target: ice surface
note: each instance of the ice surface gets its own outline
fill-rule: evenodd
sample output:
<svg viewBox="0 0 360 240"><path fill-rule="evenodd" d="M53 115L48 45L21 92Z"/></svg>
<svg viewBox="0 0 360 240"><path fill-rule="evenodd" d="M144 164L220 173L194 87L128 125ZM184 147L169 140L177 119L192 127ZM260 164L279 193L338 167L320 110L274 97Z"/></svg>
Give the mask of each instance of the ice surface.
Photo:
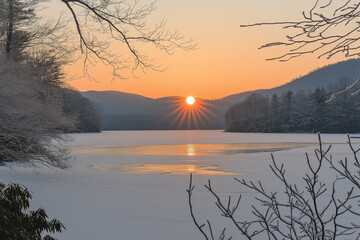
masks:
<svg viewBox="0 0 360 240"><path fill-rule="evenodd" d="M239 173L239 175L218 175L216 171L212 174L194 173L194 201L195 213L202 223L209 217L215 225L224 223L214 205L214 200L205 190L203 186L210 177L216 191L222 196L244 194L244 199L241 205L245 208L244 217L255 196L248 190L242 188L233 180L233 176L254 180L262 180L271 190L278 187L268 167L270 163L270 151L275 151L275 157L287 167L289 177L295 181L300 181L305 169L304 151L312 153L318 138L315 134L289 134L227 133L220 131L124 131L122 132L105 132L97 134L71 134L73 141L70 146L75 158L72 167L68 170L55 170L44 167L32 168L18 166L0 167L0 181L21 183L29 188L33 194L32 208L44 207L51 218L56 217L64 223L67 229L64 233L56 235L60 240L120 240L138 240L142 239L153 240L197 240L202 238L192 222L187 204L187 190L189 178L186 170L192 171L188 166L200 166L204 169L211 169L216 166L216 170ZM333 157L338 160L349 153L345 134L323 134L323 142L333 145ZM93 166L119 167L130 166L163 166L162 170L139 174L135 171L116 171L97 169ZM177 174L163 174L166 170L173 171L172 167L186 166ZM214 227L216 232L221 232L220 228Z"/></svg>
<svg viewBox="0 0 360 240"><path fill-rule="evenodd" d="M243 175L247 173L232 172L230 171L224 171L218 168L218 165L214 164L150 164L146 164L140 163L136 164L132 163L126 164L104 164L90 165L89 167L94 169L103 170L107 170L125 172L129 173L146 174L163 174L182 175L191 173L195 175Z"/></svg>

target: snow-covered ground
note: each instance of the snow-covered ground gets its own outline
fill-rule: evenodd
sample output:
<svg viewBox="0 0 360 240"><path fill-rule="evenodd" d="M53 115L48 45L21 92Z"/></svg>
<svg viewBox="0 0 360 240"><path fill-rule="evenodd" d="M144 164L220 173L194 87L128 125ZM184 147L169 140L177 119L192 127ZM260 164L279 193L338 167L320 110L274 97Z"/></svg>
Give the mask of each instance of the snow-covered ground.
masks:
<svg viewBox="0 0 360 240"><path fill-rule="evenodd" d="M234 181L233 177L255 180L261 180L271 189L276 189L275 178L269 170L270 152L273 152L277 160L284 163L288 170L289 177L295 181L301 177L305 170L305 152L312 153L317 143L317 136L313 134L259 134L225 133L221 131L128 131L124 132L105 132L97 134L73 134L70 147L74 156L71 169L65 170L56 170L43 167L36 168L22 167L0 167L0 181L5 183L14 182L27 186L33 194L32 208L45 207L51 219L55 217L63 222L67 230L55 237L65 240L110 240L114 239L135 240L145 239L152 240L188 240L203 239L193 224L188 210L186 190L189 182L189 171L194 173L194 201L195 213L203 223L209 216L215 225L224 223L214 206L214 199L205 191L204 184L211 178L214 187L221 196L243 194L245 197L241 204L246 210L253 201L253 194ZM336 159L341 159L344 155L349 153L345 134L327 135L323 134L323 142L333 144L332 156ZM215 231L219 231L215 226Z"/></svg>

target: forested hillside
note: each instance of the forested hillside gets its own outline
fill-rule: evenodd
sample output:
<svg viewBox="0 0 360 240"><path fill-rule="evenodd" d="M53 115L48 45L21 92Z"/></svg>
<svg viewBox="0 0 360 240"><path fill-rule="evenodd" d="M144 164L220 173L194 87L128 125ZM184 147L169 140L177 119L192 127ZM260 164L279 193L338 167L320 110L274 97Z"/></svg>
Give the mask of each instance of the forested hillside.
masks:
<svg viewBox="0 0 360 240"><path fill-rule="evenodd" d="M309 92L301 91L294 93L290 90L280 95L274 94L269 97L256 93L249 96L243 101L231 106L225 115L227 127L226 131L247 132L311 132L334 133L355 133L360 132L360 95L352 95L348 92L338 96L330 102L326 102L330 97L331 93L339 91L345 87L346 79L341 80L342 86L330 86L326 89L322 87Z"/></svg>
<svg viewBox="0 0 360 240"><path fill-rule="evenodd" d="M62 93L63 109L65 114L75 117L75 122L74 126L70 129L64 129L64 132L100 132L100 107L98 106L87 98L83 96L80 92L67 88L62 88Z"/></svg>
<svg viewBox="0 0 360 240"><path fill-rule="evenodd" d="M81 94L100 106L102 110L100 113L101 119L101 128L104 130L123 130L188 129L224 129L230 125L226 126L224 116L227 110L233 105L244 100L253 93L258 93L270 99L273 94L277 94L279 98L284 93L290 90L294 93L301 91L308 95L310 91L314 91L316 87L324 88L328 92L330 92L353 83L360 74L359 59L351 59L346 61L340 62L317 69L284 85L270 89L263 89L235 94L220 99L210 100L197 98L197 100L205 104L207 111L206 115L197 125L193 124L179 124L179 121L174 121L174 116L168 116L178 107L177 103L185 101L184 97L170 97L154 99L135 94L112 91L92 91L84 92Z"/></svg>

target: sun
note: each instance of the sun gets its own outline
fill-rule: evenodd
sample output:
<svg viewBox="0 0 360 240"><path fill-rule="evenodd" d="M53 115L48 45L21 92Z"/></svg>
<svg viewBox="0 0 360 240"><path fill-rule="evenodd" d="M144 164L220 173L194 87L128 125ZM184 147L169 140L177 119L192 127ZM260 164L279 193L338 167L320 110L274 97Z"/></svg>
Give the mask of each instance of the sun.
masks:
<svg viewBox="0 0 360 240"><path fill-rule="evenodd" d="M195 102L195 98L191 96L188 96L186 99L186 103L189 105L193 105Z"/></svg>
<svg viewBox="0 0 360 240"><path fill-rule="evenodd" d="M211 110L215 106L209 101L204 100L200 98L194 98L192 95L187 97L178 97L171 101L172 103L170 107L171 110L166 117L172 121L170 125L177 125L179 129L190 129L192 128L199 129L200 125L198 124L204 123L209 120L210 115L214 116ZM191 144L188 147L189 155L196 155L195 150Z"/></svg>

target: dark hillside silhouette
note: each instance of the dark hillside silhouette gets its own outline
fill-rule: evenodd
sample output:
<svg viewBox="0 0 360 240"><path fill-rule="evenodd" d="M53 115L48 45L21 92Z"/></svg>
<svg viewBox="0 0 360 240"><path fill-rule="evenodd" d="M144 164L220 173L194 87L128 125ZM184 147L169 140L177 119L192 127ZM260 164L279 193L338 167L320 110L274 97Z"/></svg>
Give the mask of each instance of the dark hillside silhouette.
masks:
<svg viewBox="0 0 360 240"><path fill-rule="evenodd" d="M294 94L301 91L307 94L312 91L317 87L324 88L333 88L340 85L348 85L355 81L360 72L360 59L352 59L347 61L341 62L318 69L304 76L298 78L288 83L278 87L270 89L264 89L239 93L215 100L202 100L213 106L208 109L213 113L207 115L208 118L198 124L198 126L192 125L187 125L179 126L176 122L172 125L173 119L166 116L174 109L174 101L185 98L179 97L169 97L154 99L135 94L112 91L103 91L105 92L93 91L84 92L81 94L100 105L102 109L101 116L101 130L128 130L171 129L226 129L226 123L224 117L227 110L233 105L244 100L253 93L257 93L269 98L274 94L280 96L287 91L291 90ZM332 89L325 89L330 91Z"/></svg>

